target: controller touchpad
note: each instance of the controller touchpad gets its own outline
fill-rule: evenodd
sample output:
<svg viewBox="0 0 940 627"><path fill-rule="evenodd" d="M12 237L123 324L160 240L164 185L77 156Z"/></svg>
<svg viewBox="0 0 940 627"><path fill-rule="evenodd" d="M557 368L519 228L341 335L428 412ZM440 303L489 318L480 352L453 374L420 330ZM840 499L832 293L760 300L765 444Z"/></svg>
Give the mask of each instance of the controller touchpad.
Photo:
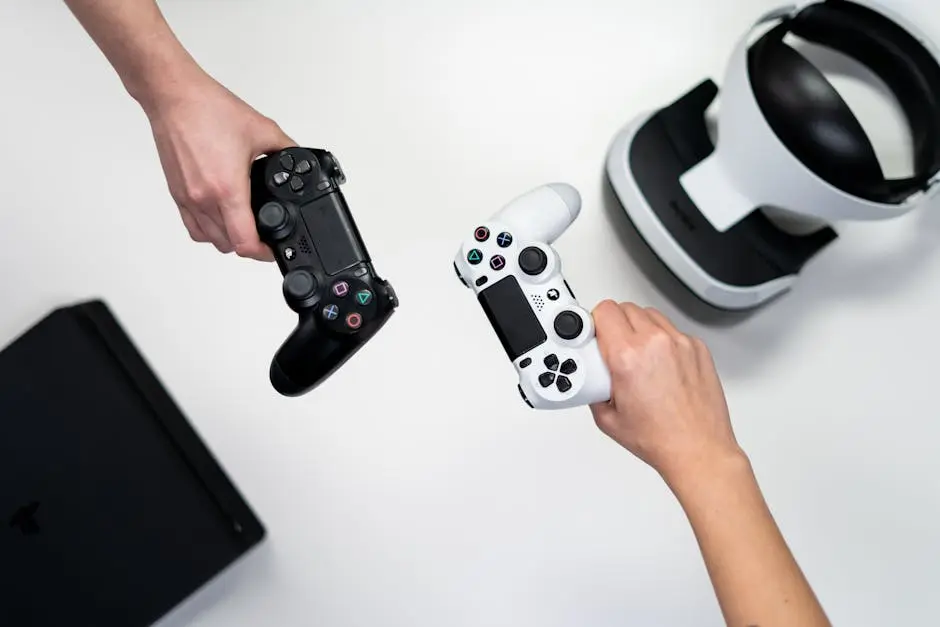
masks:
<svg viewBox="0 0 940 627"><path fill-rule="evenodd" d="M321 260L325 272L329 275L334 275L359 263L368 261L355 227L341 203L339 195L330 194L300 208L302 216L315 248Z"/></svg>
<svg viewBox="0 0 940 627"><path fill-rule="evenodd" d="M510 359L515 359L547 341L547 336L519 284L515 277L509 276L478 294L480 303Z"/></svg>

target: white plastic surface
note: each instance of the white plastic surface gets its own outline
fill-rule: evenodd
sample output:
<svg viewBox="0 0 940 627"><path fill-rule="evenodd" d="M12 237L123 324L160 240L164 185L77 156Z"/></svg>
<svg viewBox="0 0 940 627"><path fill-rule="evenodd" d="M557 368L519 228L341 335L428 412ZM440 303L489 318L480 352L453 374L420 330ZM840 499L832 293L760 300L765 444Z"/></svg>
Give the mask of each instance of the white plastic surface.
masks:
<svg viewBox="0 0 940 627"><path fill-rule="evenodd" d="M610 398L610 376L599 351L590 312L580 305L569 290L562 272L561 259L550 243L559 237L574 221L581 209L581 196L573 186L556 183L538 187L514 199L491 218L467 228L467 237L461 245L454 260L460 275L476 296L508 277L515 277L547 337L546 341L513 360L522 392L535 409L566 409L605 401ZM531 246L537 247L545 253L548 263L542 272L534 276L526 274L518 265L519 252ZM554 329L554 318L566 310L581 316L583 327L579 336L569 340L559 337ZM559 370L548 370L543 361L553 354L560 364L573 359L578 369L566 375ZM566 376L571 383L571 389L561 391L555 381L545 387L539 383L539 376L552 371L556 377ZM479 242L472 234L477 227L488 228L489 236L487 241ZM505 266L495 271L488 262L497 255L505 258ZM473 264L468 261L468 253L475 250L483 252L481 263ZM507 247L500 246L498 236L508 232L513 240ZM494 350L494 359L506 358L505 352ZM467 306L480 307L479 302L468 302ZM484 277L486 282L477 286L477 280Z"/></svg>
<svg viewBox="0 0 940 627"><path fill-rule="evenodd" d="M769 282L749 287L729 285L707 274L676 242L662 223L656 216L638 187L629 167L629 150L636 132L645 124L652 114L646 113L637 117L620 130L611 143L607 154L606 169L607 176L624 210L645 241L676 277L701 299L717 307L727 310L743 310L752 308L790 289L797 277L793 275L779 278ZM719 193L707 199L715 203L712 208L736 200L733 194L723 196ZM712 187L705 189L716 190L720 188Z"/></svg>
<svg viewBox="0 0 940 627"><path fill-rule="evenodd" d="M738 41L719 86L721 99L718 116L718 137L715 152L684 175L681 180L685 190L716 229L724 232L759 206L768 206L828 221L892 219L923 206L929 196L918 192L899 204L878 203L850 195L825 181L804 166L782 143L765 120L754 96L747 69L747 52L752 31L747 31ZM901 24L922 41L935 58L940 60L936 45L914 21L903 17L903 12L887 10L877 2L861 2L882 12ZM761 18L766 21L779 20L779 14L772 12Z"/></svg>

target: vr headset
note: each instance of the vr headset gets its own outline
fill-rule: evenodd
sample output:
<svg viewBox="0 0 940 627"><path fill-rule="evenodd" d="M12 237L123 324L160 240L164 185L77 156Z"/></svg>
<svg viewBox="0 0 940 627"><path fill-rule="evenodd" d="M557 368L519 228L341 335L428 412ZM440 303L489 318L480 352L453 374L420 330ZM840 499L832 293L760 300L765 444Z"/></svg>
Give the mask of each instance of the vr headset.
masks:
<svg viewBox="0 0 940 627"><path fill-rule="evenodd" d="M837 220L880 220L898 217L933 200L940 190L940 52L916 23L871 1L819 0L780 8L763 15L738 43L727 67L719 105L716 143L707 130L706 113L720 91L714 82L707 79L669 106L635 119L617 134L608 153L606 168L611 187L639 233L675 276L700 298L719 309L736 310L755 308L790 289L804 265L838 236L828 223ZM914 175L894 180L885 177L870 140L856 116L820 70L783 38L788 34L843 53L875 72L895 95L912 130ZM799 232L783 226L780 215L823 223L810 232Z"/></svg>

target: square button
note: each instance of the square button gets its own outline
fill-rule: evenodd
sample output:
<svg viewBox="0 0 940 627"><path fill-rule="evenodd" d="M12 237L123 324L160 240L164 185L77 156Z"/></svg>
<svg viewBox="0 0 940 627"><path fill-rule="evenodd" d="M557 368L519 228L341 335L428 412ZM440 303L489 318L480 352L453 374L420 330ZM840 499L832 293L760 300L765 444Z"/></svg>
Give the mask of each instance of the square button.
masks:
<svg viewBox="0 0 940 627"><path fill-rule="evenodd" d="M335 296L342 298L346 296L349 291L349 285L344 281L338 281L332 285L332 290Z"/></svg>
<svg viewBox="0 0 940 627"><path fill-rule="evenodd" d="M505 267L505 258L500 255L494 255L490 260L490 265L493 270L498 271Z"/></svg>

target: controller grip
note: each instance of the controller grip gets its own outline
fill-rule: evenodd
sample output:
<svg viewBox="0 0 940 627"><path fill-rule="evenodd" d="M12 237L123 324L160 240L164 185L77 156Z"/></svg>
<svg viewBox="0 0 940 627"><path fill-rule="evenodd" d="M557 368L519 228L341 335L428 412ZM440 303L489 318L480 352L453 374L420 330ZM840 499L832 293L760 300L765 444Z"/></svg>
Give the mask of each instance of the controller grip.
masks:
<svg viewBox="0 0 940 627"><path fill-rule="evenodd" d="M577 189L567 183L553 183L538 187L516 198L506 205L494 216L493 220L506 225L512 230L530 240L547 244L553 243L576 219L581 209L581 197Z"/></svg>
<svg viewBox="0 0 940 627"><path fill-rule="evenodd" d="M340 367L368 340L361 336L337 336L320 329L315 315L311 313L301 316L295 329L278 350L273 359L270 368L270 381L277 392L288 397L299 396L313 389Z"/></svg>

